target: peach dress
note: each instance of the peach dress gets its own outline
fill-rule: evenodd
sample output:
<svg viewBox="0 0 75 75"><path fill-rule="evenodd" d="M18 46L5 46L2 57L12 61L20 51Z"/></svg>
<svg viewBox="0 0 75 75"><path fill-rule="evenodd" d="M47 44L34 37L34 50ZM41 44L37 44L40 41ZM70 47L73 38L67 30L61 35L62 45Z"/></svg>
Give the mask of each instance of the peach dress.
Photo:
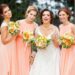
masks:
<svg viewBox="0 0 75 75"><path fill-rule="evenodd" d="M72 45L71 47L67 49L63 48L61 50L61 64L60 62L61 75L75 75L75 45ZM73 32L74 25L72 24L68 24L70 25L67 25L63 26L65 25L60 25L60 35L62 35L67 32L68 32L74 36L75 36Z"/></svg>
<svg viewBox="0 0 75 75"><path fill-rule="evenodd" d="M29 62L29 57L31 53L31 47L27 45L27 43L23 41L22 34L22 32L26 31L30 31L33 32L36 27L36 23L32 24L29 24L24 21L26 20L21 20L19 21L20 27L20 33L17 38L17 46L18 60L18 65L19 71L18 75L29 75L29 71L30 67Z"/></svg>
<svg viewBox="0 0 75 75"><path fill-rule="evenodd" d="M6 47L2 44L1 39L1 34L0 37L0 75L8 75L9 70L8 67L9 67L7 54Z"/></svg>
<svg viewBox="0 0 75 75"><path fill-rule="evenodd" d="M0 75L18 75L17 72L17 62L16 49L16 43L15 39L13 40L9 43L5 45L3 45L1 41L1 36L0 38ZM6 22L5 22L3 22L1 26L1 28L8 25L7 24Z"/></svg>

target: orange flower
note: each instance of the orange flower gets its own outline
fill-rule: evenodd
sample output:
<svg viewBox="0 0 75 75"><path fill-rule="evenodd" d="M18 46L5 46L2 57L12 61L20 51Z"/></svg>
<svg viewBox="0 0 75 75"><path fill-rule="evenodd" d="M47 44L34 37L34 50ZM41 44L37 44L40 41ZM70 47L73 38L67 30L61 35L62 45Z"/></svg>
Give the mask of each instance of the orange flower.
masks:
<svg viewBox="0 0 75 75"><path fill-rule="evenodd" d="M14 32L14 29L10 29L9 32Z"/></svg>
<svg viewBox="0 0 75 75"><path fill-rule="evenodd" d="M29 38L29 34L27 32L25 35L28 40Z"/></svg>
<svg viewBox="0 0 75 75"><path fill-rule="evenodd" d="M30 41L34 39L34 36L32 32L23 32L23 40L26 41Z"/></svg>
<svg viewBox="0 0 75 75"><path fill-rule="evenodd" d="M8 30L10 34L15 35L19 33L19 23L15 22L9 22L8 26Z"/></svg>
<svg viewBox="0 0 75 75"><path fill-rule="evenodd" d="M60 41L63 48L69 48L74 42L74 37L72 35L66 34L65 35L60 37Z"/></svg>

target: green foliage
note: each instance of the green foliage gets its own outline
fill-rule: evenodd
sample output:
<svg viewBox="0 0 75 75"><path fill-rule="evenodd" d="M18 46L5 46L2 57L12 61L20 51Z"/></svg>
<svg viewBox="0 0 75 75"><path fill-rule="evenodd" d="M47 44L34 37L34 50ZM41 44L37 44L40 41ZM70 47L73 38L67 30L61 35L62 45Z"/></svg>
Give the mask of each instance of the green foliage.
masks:
<svg viewBox="0 0 75 75"><path fill-rule="evenodd" d="M21 4L17 3L16 4L16 0L0 0L0 4L5 3L9 5L11 9L13 14L12 19L12 20L16 20L24 18L24 15L27 8L30 3L30 0L22 0L22 3Z"/></svg>

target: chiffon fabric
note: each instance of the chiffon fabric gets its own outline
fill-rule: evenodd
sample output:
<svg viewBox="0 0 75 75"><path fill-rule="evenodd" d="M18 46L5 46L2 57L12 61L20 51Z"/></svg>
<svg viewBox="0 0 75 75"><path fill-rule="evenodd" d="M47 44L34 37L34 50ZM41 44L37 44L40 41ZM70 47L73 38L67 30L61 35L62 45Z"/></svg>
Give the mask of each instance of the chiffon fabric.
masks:
<svg viewBox="0 0 75 75"><path fill-rule="evenodd" d="M67 48L62 48L61 51L61 59L60 63L61 75L75 75L75 45L70 46L72 47L65 49ZM66 33L70 33L71 34L75 37L75 34L73 32L73 28L75 28L73 24L68 24L70 25L64 25L66 26L62 25L60 27L60 36Z"/></svg>
<svg viewBox="0 0 75 75"><path fill-rule="evenodd" d="M32 24L28 24L25 20L20 20L18 21L20 25L20 34L18 35L16 43L17 43L17 52L18 56L17 54L18 60L18 75L29 75L30 66L29 62L30 60L31 50L31 46L27 44L27 43L23 41L23 37L22 33L25 31L27 31L34 32L34 31L36 27L36 23Z"/></svg>
<svg viewBox="0 0 75 75"><path fill-rule="evenodd" d="M17 62L16 49L16 43L15 39L14 39L7 44L5 46L1 41L1 35L0 37L0 75L17 75ZM1 28L6 27L4 26L8 26L8 25L4 20L2 24L1 23Z"/></svg>

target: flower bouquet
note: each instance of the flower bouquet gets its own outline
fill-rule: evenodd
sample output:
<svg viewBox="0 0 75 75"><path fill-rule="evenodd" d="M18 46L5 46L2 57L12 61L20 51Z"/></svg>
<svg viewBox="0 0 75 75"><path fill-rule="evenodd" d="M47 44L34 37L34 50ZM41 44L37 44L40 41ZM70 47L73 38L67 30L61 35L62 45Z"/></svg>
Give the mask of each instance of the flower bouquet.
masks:
<svg viewBox="0 0 75 75"><path fill-rule="evenodd" d="M18 34L20 30L19 29L19 23L17 22L9 22L8 25L8 31L11 35L15 35Z"/></svg>
<svg viewBox="0 0 75 75"><path fill-rule="evenodd" d="M72 44L73 46L74 42L74 36L73 36L69 34L66 34L60 37L60 42L62 46L62 48L70 48Z"/></svg>
<svg viewBox="0 0 75 75"><path fill-rule="evenodd" d="M50 41L51 40L46 38L46 37L40 35L36 38L35 43L37 48L41 48L41 49L45 48L49 45Z"/></svg>
<svg viewBox="0 0 75 75"><path fill-rule="evenodd" d="M33 32L23 32L23 41L33 44L35 41L34 37Z"/></svg>

